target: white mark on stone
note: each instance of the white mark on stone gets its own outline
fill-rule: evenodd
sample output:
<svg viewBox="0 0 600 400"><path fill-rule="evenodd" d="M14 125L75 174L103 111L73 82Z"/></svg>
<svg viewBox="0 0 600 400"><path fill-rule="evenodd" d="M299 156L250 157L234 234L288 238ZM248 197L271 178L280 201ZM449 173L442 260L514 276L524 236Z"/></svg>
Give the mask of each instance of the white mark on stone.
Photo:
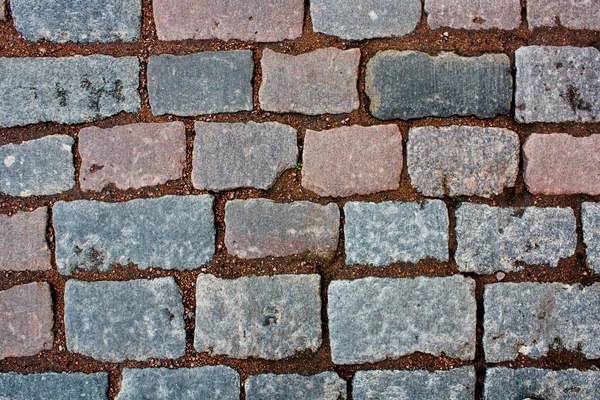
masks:
<svg viewBox="0 0 600 400"><path fill-rule="evenodd" d="M13 165L16 160L14 156L10 155L4 159L4 165L7 167L11 167L9 166Z"/></svg>
<svg viewBox="0 0 600 400"><path fill-rule="evenodd" d="M375 11L373 10L372 9L369 13L369 17L374 21L378 19L378 17Z"/></svg>
<svg viewBox="0 0 600 400"><path fill-rule="evenodd" d="M63 149L67 151L71 151L71 146L67 144L62 144Z"/></svg>

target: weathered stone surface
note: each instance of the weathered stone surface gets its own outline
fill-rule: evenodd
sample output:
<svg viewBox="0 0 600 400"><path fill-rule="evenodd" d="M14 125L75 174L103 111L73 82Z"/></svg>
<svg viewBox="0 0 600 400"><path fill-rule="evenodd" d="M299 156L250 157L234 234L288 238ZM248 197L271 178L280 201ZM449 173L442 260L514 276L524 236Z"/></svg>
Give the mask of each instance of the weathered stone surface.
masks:
<svg viewBox="0 0 600 400"><path fill-rule="evenodd" d="M147 360L151 358L177 358L185 355L185 331L183 315L182 295L173 277L148 280L86 282L68 279L65 290L65 322L68 351L89 356L104 362L120 362L126 360Z"/></svg>
<svg viewBox="0 0 600 400"><path fill-rule="evenodd" d="M464 29L475 30L496 28L504 30L510 30L517 29L521 22L521 4L519 0L425 0L425 12L427 16L428 25L433 29L437 29L443 27L448 27L458 29Z"/></svg>
<svg viewBox="0 0 600 400"><path fill-rule="evenodd" d="M30 212L18 212L12 216L0 215L0 261L0 271L39 271L51 269L51 256L46 237L46 232L48 221L48 210L45 206Z"/></svg>
<svg viewBox="0 0 600 400"><path fill-rule="evenodd" d="M0 58L0 126L9 127L26 125L34 123L53 122L72 124L94 121L124 112L134 113L140 110L140 97L138 92L139 80L139 60L135 57L122 57L118 58L102 55L83 56L56 58L45 57L25 58Z"/></svg>
<svg viewBox="0 0 600 400"><path fill-rule="evenodd" d="M350 4L345 0L314 0L310 2L311 17L314 31L350 40L360 40L374 38L406 35L414 31L421 17L421 2L417 0L361 0Z"/></svg>
<svg viewBox="0 0 600 400"><path fill-rule="evenodd" d="M259 92L260 105L263 110L284 113L298 113L311 115L348 113L359 108L360 103L357 89L358 69L360 58L360 49L341 50L334 48L325 48L295 56L273 52L269 49L264 50L261 62L262 72L262 82Z"/></svg>
<svg viewBox="0 0 600 400"><path fill-rule="evenodd" d="M77 373L56 373L52 372L38 373L23 375L11 372L0 374L0 392L3 399L12 400L47 400L51 399L56 400L71 400L75 399L104 400L108 400L109 375L105 372L100 372L91 374Z"/></svg>
<svg viewBox="0 0 600 400"><path fill-rule="evenodd" d="M310 376L305 376L297 374L287 374L283 375L269 374L263 374L249 377L246 382L246 400L294 400L299 399L322 400L346 400L346 382L342 379L334 372L322 372L322 373Z"/></svg>
<svg viewBox="0 0 600 400"><path fill-rule="evenodd" d="M226 355L236 358L256 357L272 360L282 359L307 350L316 352L321 345L321 320L320 279L319 275L287 275L243 277L236 279L220 279L210 275L200 274L197 281L196 304L196 328L194 338L194 347L199 352L214 355Z"/></svg>
<svg viewBox="0 0 600 400"><path fill-rule="evenodd" d="M486 128L463 126L455 126L438 128L427 126L409 130L409 139L407 147L407 165L412 184L417 190L426 196L441 197L445 196L474 195L486 197L501 194L506 187L514 187L518 172L520 143L518 135L510 130L498 128Z"/></svg>
<svg viewBox="0 0 600 400"><path fill-rule="evenodd" d="M230 254L246 259L272 256L279 257L293 255L309 254L324 257L330 257L336 252L339 236L340 212L336 204L329 204L325 206L305 201L298 201L291 203L278 203L265 199L251 199L249 200L234 200L227 203L225 211L226 228L225 243Z"/></svg>
<svg viewBox="0 0 600 400"><path fill-rule="evenodd" d="M527 16L529 27L532 28L546 26L554 27L559 26L565 27L569 29L579 29L600 30L600 4L597 0L583 1L543 0L527 0Z"/></svg>
<svg viewBox="0 0 600 400"><path fill-rule="evenodd" d="M581 351L588 359L600 358L600 342L596 339L600 328L600 284L584 287L559 283L526 283L502 283L486 285L484 296L484 335L483 339L486 361L491 362L511 361L516 359L519 353L531 358L538 358L546 355L551 348L564 348L569 351Z"/></svg>
<svg viewBox="0 0 600 400"><path fill-rule="evenodd" d="M600 194L600 182L597 171L600 171L600 135L594 135L578 138L565 134L531 134L523 146L524 172L524 178L528 191L534 194L559 195L586 194L596 195Z"/></svg>
<svg viewBox="0 0 600 400"><path fill-rule="evenodd" d="M428 372L423 370L409 371L388 371L384 370L358 371L353 378L353 400L388 400L409 399L446 400L450 399L457 400L472 400L474 397L476 377L474 368L469 366L443 371Z"/></svg>
<svg viewBox="0 0 600 400"><path fill-rule="evenodd" d="M6 19L6 0L0 0L0 21L5 21Z"/></svg>
<svg viewBox="0 0 600 400"><path fill-rule="evenodd" d="M30 356L34 355L43 350L48 350L52 348L53 338L52 330L53 326L53 319L52 302L49 285L37 282L16 286L4 291L0 291L0 358ZM5 394L0 390L0 398Z"/></svg>
<svg viewBox="0 0 600 400"><path fill-rule="evenodd" d="M80 185L83 190L89 190L100 191L109 184L113 184L120 189L138 188L157 185L181 178L186 158L186 144L185 127L182 121L170 123L146 123L134 124L105 129L91 127L82 129L79 134L78 148L82 161L79 179Z"/></svg>
<svg viewBox="0 0 600 400"><path fill-rule="evenodd" d="M600 119L600 52L592 47L581 48L569 46L531 46L519 48L515 53L516 77L515 110L515 119L519 122L525 123L538 122L594 122Z"/></svg>
<svg viewBox="0 0 600 400"><path fill-rule="evenodd" d="M417 203L393 202L374 203L360 202L349 202L344 206L345 222L344 228L346 255L346 264L355 264L379 266L385 266L395 262L409 262L414 263L429 257L442 261L448 261L448 229L449 223L447 210L445 204L439 200L430 200Z"/></svg>
<svg viewBox="0 0 600 400"><path fill-rule="evenodd" d="M151 199L137 199L121 203L107 203L95 201L81 200L70 202L56 202L53 211L53 221L56 237L56 260L59 272L63 274L69 274L76 270L109 271L114 264L127 265L134 262L140 269L157 268L182 270L199 268L211 261L215 250L215 236L214 217L212 209L214 199L210 194L199 196L167 196Z"/></svg>
<svg viewBox="0 0 600 400"><path fill-rule="evenodd" d="M65 135L52 135L37 139L28 141L18 144L8 144L0 147L0 192L13 196L52 195L72 189L75 185L75 171L73 160L72 147L75 139Z"/></svg>
<svg viewBox="0 0 600 400"><path fill-rule="evenodd" d="M226 190L247 187L262 189L268 189L285 170L296 167L298 154L296 129L276 122L258 123L253 122L243 123L225 123L195 122L195 134L192 181L196 188L214 190Z"/></svg>
<svg viewBox="0 0 600 400"><path fill-rule="evenodd" d="M200 0L191 2L186 0L153 0L153 7L159 40L214 39L228 40L233 39L260 42L274 42L289 39L296 39L301 37L304 19L304 2L300 0L277 0L266 2L259 0L249 0L232 2L227 0Z"/></svg>
<svg viewBox="0 0 600 400"><path fill-rule="evenodd" d="M475 330L476 320L475 283L472 279L455 275L450 277L438 278L419 277L412 279L374 278L364 278L351 281L337 280L331 283L328 290L328 311L332 361L337 364L352 364L382 361L386 359L394 359L417 352L422 352L438 356L442 353L450 357L466 360L472 360L475 353Z"/></svg>
<svg viewBox="0 0 600 400"><path fill-rule="evenodd" d="M140 0L11 0L11 9L15 27L25 39L34 41L47 40L60 43L73 42L87 43L94 42L113 42L117 41L132 42L140 38L142 6Z"/></svg>
<svg viewBox="0 0 600 400"><path fill-rule="evenodd" d="M486 400L521 400L526 398L556 400L591 400L600 398L600 373L596 371L580 371L573 369L555 371L547 369L529 368L512 369L501 367L487 368L484 389L484 396Z"/></svg>
<svg viewBox="0 0 600 400"><path fill-rule="evenodd" d="M397 125L379 125L370 127L354 126L337 128L320 132L307 130L305 135L303 153L302 186L322 196L342 197L357 194L368 194L382 191L398 189L403 165L402 144L402 137Z"/></svg>
<svg viewBox="0 0 600 400"><path fill-rule="evenodd" d="M577 242L575 217L572 208L540 208L536 207L518 208L509 207L505 208L495 207L479 204L462 203L456 214L456 232L458 245L455 256L460 272L475 272L481 274L492 274L498 271L510 272L523 269L523 263L536 265L541 264L557 267L560 259L572 256L575 252Z"/></svg>
<svg viewBox="0 0 600 400"><path fill-rule="evenodd" d="M151 107L153 115L159 115L170 114L180 116L192 116L204 114L235 112L253 109L253 93L252 82L254 66L251 51L245 50L206 52L183 56L161 55L150 57L148 65L148 87Z"/></svg>
<svg viewBox="0 0 600 400"><path fill-rule="evenodd" d="M370 111L372 115L381 120L401 119L406 120L430 116L439 117L449 117L454 115L465 116L475 115L479 118L490 118L502 114L508 114L512 100L512 85L511 66L509 58L503 54L488 54L477 57L462 57L452 53L442 53L436 57L421 52L388 50L378 53L367 63L366 80L366 93L370 99Z"/></svg>
<svg viewBox="0 0 600 400"><path fill-rule="evenodd" d="M207 366L195 368L179 368L175 369L159 368L134 369L124 368L120 391L115 400L136 400L141 399L174 400L204 399L209 400L239 400L240 394L240 378L238 373L230 367L220 365L216 366Z"/></svg>
<svg viewBox="0 0 600 400"><path fill-rule="evenodd" d="M581 215L583 234L583 241L586 248L585 252L587 261L587 266L600 274L600 203L593 203L587 202L582 204L581 209Z"/></svg>

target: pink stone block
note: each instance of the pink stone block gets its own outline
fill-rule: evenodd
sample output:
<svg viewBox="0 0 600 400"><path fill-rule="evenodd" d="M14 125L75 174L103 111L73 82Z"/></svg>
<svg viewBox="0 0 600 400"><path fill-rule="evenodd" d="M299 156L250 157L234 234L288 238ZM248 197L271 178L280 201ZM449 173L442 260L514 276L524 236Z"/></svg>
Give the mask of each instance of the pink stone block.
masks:
<svg viewBox="0 0 600 400"><path fill-rule="evenodd" d="M19 212L12 216L0 215L0 271L39 271L51 269L51 254L46 239L46 231L48 219L48 209L45 207L29 212Z"/></svg>
<svg viewBox="0 0 600 400"><path fill-rule="evenodd" d="M521 22L521 7L520 0L425 0L425 11L427 16L428 25L433 29L437 29L441 27L475 30L496 28L506 30L510 30L517 29Z"/></svg>
<svg viewBox="0 0 600 400"><path fill-rule="evenodd" d="M530 28L546 26L552 27L559 26L563 26L570 29L579 29L600 30L600 0L527 0L527 17Z"/></svg>

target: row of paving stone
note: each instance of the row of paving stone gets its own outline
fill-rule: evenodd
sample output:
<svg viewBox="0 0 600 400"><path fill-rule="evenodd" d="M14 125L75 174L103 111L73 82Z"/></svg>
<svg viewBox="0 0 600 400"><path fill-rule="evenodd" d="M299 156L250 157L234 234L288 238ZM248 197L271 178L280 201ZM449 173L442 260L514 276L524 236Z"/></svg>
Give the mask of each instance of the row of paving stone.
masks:
<svg viewBox="0 0 600 400"><path fill-rule="evenodd" d="M367 62L365 92L370 98L370 113L380 120L409 119L428 117L471 116L487 118L510 113L513 96L513 82L510 58L504 54L487 54L476 57L463 57L450 52L432 56L422 52L387 50L378 53ZM9 127L45 122L69 124L94 121L124 112L137 113L142 105L138 89L140 82L140 61L136 58L94 55L57 58L0 58L0 126ZM153 115L191 116L253 110L253 88L254 66L252 50L235 50L191 54L183 56L159 55L150 57L147 68L149 99ZM527 46L516 50L515 118L519 122L595 122L600 116L600 52L594 48ZM358 73L361 54L359 49L324 48L300 55L281 54L268 49L263 51L261 60L262 80L258 95L261 109L270 112L316 115L349 113L359 108Z"/></svg>

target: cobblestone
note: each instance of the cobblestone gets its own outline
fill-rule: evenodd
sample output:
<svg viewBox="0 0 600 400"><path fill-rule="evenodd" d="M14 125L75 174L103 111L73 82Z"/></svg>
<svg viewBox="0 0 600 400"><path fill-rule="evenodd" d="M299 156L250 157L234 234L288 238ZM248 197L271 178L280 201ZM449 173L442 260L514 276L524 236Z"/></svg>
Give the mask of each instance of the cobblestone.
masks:
<svg viewBox="0 0 600 400"><path fill-rule="evenodd" d="M19 212L11 216L0 215L0 250L0 271L41 271L51 269L51 255L46 238L46 230L48 222L48 210L45 206L30 212Z"/></svg>
<svg viewBox="0 0 600 400"><path fill-rule="evenodd" d="M566 2L559 0L527 0L527 17L530 28L547 26L551 27L560 26L570 29L579 29L600 30L600 3L597 1L586 1Z"/></svg>
<svg viewBox="0 0 600 400"><path fill-rule="evenodd" d="M105 372L99 372L90 374L78 373L56 373L52 372L38 373L32 373L27 375L23 375L12 372L10 373L0 373L0 392L4 399L17 400L23 399L32 400L71 400L75 399L108 400L109 375Z"/></svg>
<svg viewBox="0 0 600 400"><path fill-rule="evenodd" d="M600 204L596 203L584 202L581 206L581 215L583 235L583 239L586 249L587 266L592 269L597 273L600 273Z"/></svg>
<svg viewBox="0 0 600 400"><path fill-rule="evenodd" d="M263 374L249 377L246 382L246 400L287 400L304 399L327 400L346 400L346 382L342 379L334 372L323 372L319 374L308 376L293 374L278 375L274 374Z"/></svg>
<svg viewBox="0 0 600 400"><path fill-rule="evenodd" d="M473 30L488 29L496 28L504 30L513 30L519 28L521 21L521 4L520 0L506 0L502 1L492 0L425 0L425 12L427 16L428 25L433 29L444 27Z"/></svg>

